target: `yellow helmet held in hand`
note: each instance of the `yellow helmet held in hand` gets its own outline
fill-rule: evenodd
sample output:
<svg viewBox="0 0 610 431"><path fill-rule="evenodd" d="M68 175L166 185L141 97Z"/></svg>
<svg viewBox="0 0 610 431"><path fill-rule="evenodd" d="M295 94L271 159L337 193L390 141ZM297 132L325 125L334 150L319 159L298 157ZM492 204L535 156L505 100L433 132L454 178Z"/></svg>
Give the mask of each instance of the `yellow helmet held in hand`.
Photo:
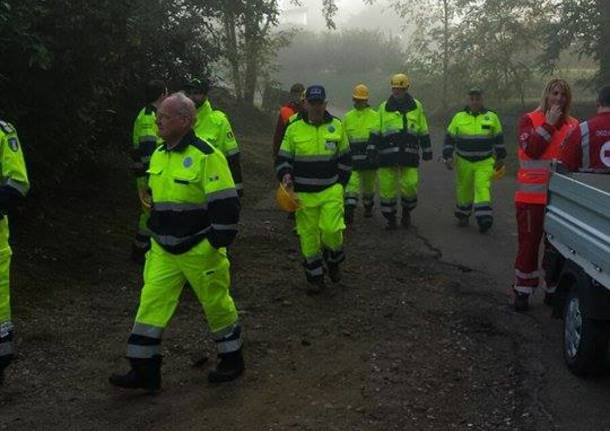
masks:
<svg viewBox="0 0 610 431"><path fill-rule="evenodd" d="M391 87L394 88L402 88L407 89L410 85L410 80L409 78L406 74L400 73L392 76L391 81Z"/></svg>
<svg viewBox="0 0 610 431"><path fill-rule="evenodd" d="M286 212L292 213L299 209L300 207L298 200L291 186L288 187L281 183L280 184L276 192L276 200L280 209Z"/></svg>
<svg viewBox="0 0 610 431"><path fill-rule="evenodd" d="M358 100L368 100L369 96L369 91L367 86L363 84L359 84L354 87L353 92L353 99Z"/></svg>
<svg viewBox="0 0 610 431"><path fill-rule="evenodd" d="M506 166L502 164L502 165L494 169L493 178L495 181L499 180L505 176L506 172Z"/></svg>

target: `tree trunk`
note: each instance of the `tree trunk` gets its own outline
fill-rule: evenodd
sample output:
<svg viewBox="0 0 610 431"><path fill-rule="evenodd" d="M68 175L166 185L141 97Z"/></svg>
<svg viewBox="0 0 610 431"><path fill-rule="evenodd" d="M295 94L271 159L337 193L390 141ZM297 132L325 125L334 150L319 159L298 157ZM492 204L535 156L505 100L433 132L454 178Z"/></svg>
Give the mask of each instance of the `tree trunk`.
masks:
<svg viewBox="0 0 610 431"><path fill-rule="evenodd" d="M598 48L598 54L600 65L598 84L601 86L610 85L610 5L610 1L606 0L598 0L597 2L600 15L600 38Z"/></svg>
<svg viewBox="0 0 610 431"><path fill-rule="evenodd" d="M244 89L243 98L244 102L250 105L254 105L254 98L258 76L258 62L259 42L258 37L260 23L258 18L258 14L248 14L244 27L245 51L245 66Z"/></svg>
<svg viewBox="0 0 610 431"><path fill-rule="evenodd" d="M443 87L442 94L443 112L445 123L448 119L448 75L449 53L449 7L448 0L443 0L443 73Z"/></svg>
<svg viewBox="0 0 610 431"><path fill-rule="evenodd" d="M239 68L239 56L236 32L236 23L235 14L228 2L224 11L224 25L226 41L226 57L230 63L232 79L235 91L235 95L237 99L241 99L243 97L243 93Z"/></svg>

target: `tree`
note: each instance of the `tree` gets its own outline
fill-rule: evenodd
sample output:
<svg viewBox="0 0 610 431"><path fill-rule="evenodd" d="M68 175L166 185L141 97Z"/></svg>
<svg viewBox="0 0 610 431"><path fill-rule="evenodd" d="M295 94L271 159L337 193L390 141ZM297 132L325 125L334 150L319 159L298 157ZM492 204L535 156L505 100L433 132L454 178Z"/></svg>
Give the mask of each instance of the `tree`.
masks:
<svg viewBox="0 0 610 431"><path fill-rule="evenodd" d="M544 54L541 59L545 71L550 73L556 68L561 52L569 48L574 48L582 56L590 56L599 63L599 71L590 83L598 85L607 85L610 81L610 25L610 3L606 0L562 0L548 2L555 12L550 22L545 26L546 32L546 45Z"/></svg>

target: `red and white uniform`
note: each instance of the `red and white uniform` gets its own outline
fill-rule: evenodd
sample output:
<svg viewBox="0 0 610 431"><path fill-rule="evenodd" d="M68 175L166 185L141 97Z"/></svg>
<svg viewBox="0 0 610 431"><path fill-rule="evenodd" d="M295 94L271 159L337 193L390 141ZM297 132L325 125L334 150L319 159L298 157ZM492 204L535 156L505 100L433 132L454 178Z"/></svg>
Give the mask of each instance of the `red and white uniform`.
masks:
<svg viewBox="0 0 610 431"><path fill-rule="evenodd" d="M540 284L542 274L539 263L539 252L543 231L544 211L547 200L547 191L551 165L558 158L561 144L570 132L578 126L578 121L572 117L563 118L555 125L547 124L544 112L540 111L533 111L521 117L518 127L518 153L520 165L517 177L518 186L515 195L516 216L518 227L518 249L515 265L515 277L514 290L531 295Z"/></svg>
<svg viewBox="0 0 610 431"><path fill-rule="evenodd" d="M596 115L590 119L581 123L578 128L574 129L563 144L560 151L559 160L565 167L571 171L576 171L600 173L610 173L610 112L605 112Z"/></svg>
<svg viewBox="0 0 610 431"><path fill-rule="evenodd" d="M292 115L298 112L298 107L294 103L290 102L280 108L280 110L276 127L273 138L273 153L276 157L281 145L287 126L289 120Z"/></svg>

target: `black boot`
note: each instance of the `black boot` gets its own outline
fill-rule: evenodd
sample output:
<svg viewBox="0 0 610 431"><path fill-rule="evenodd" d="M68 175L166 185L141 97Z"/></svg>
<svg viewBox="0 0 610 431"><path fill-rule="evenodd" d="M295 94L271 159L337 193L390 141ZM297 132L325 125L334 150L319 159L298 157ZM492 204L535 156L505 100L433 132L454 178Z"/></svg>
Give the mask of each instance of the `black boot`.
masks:
<svg viewBox="0 0 610 431"><path fill-rule="evenodd" d="M329 277L333 283L339 283L341 280L341 273L339 265L340 264L336 264L331 263L327 264L328 268L328 273Z"/></svg>
<svg viewBox="0 0 610 431"><path fill-rule="evenodd" d="M401 225L405 228L407 228L411 226L411 218L410 211L407 211L403 209L403 211L401 219Z"/></svg>
<svg viewBox="0 0 610 431"><path fill-rule="evenodd" d="M210 371L208 375L208 381L211 383L219 383L228 382L234 380L242 374L245 368L245 366L242 354L242 348L234 352L224 353L218 355L220 361L215 369Z"/></svg>
<svg viewBox="0 0 610 431"><path fill-rule="evenodd" d="M363 216L366 218L369 218L373 217L373 206L365 206L364 208L364 212Z"/></svg>
<svg viewBox="0 0 610 431"><path fill-rule="evenodd" d="M393 216L388 216L386 217L387 221L387 223L385 227L386 230L396 230L397 226L396 218L394 214Z"/></svg>
<svg viewBox="0 0 610 431"><path fill-rule="evenodd" d="M492 227L493 221L494 220L490 219L486 218L486 219L481 220L478 222L479 228L479 232L481 233L485 233Z"/></svg>
<svg viewBox="0 0 610 431"><path fill-rule="evenodd" d="M458 222L458 227L468 227L469 225L469 217L465 216L457 216Z"/></svg>
<svg viewBox="0 0 610 431"><path fill-rule="evenodd" d="M350 225L353 223L354 217L354 207L352 206L347 206L345 207L344 220L346 225Z"/></svg>
<svg viewBox="0 0 610 431"><path fill-rule="evenodd" d="M153 393L160 390L161 386L161 375L160 370L162 360L160 354L152 358L144 359L129 358L131 369L127 374L114 374L110 376L109 381L113 386L129 389L143 389L150 393Z"/></svg>
<svg viewBox="0 0 610 431"><path fill-rule="evenodd" d="M0 356L0 385L1 387L4 381L4 371L8 366L11 363L13 355L7 355L3 356Z"/></svg>
<svg viewBox="0 0 610 431"><path fill-rule="evenodd" d="M529 309L529 294L515 291L513 293L514 296L513 301L513 306L515 311L518 312L527 312Z"/></svg>

